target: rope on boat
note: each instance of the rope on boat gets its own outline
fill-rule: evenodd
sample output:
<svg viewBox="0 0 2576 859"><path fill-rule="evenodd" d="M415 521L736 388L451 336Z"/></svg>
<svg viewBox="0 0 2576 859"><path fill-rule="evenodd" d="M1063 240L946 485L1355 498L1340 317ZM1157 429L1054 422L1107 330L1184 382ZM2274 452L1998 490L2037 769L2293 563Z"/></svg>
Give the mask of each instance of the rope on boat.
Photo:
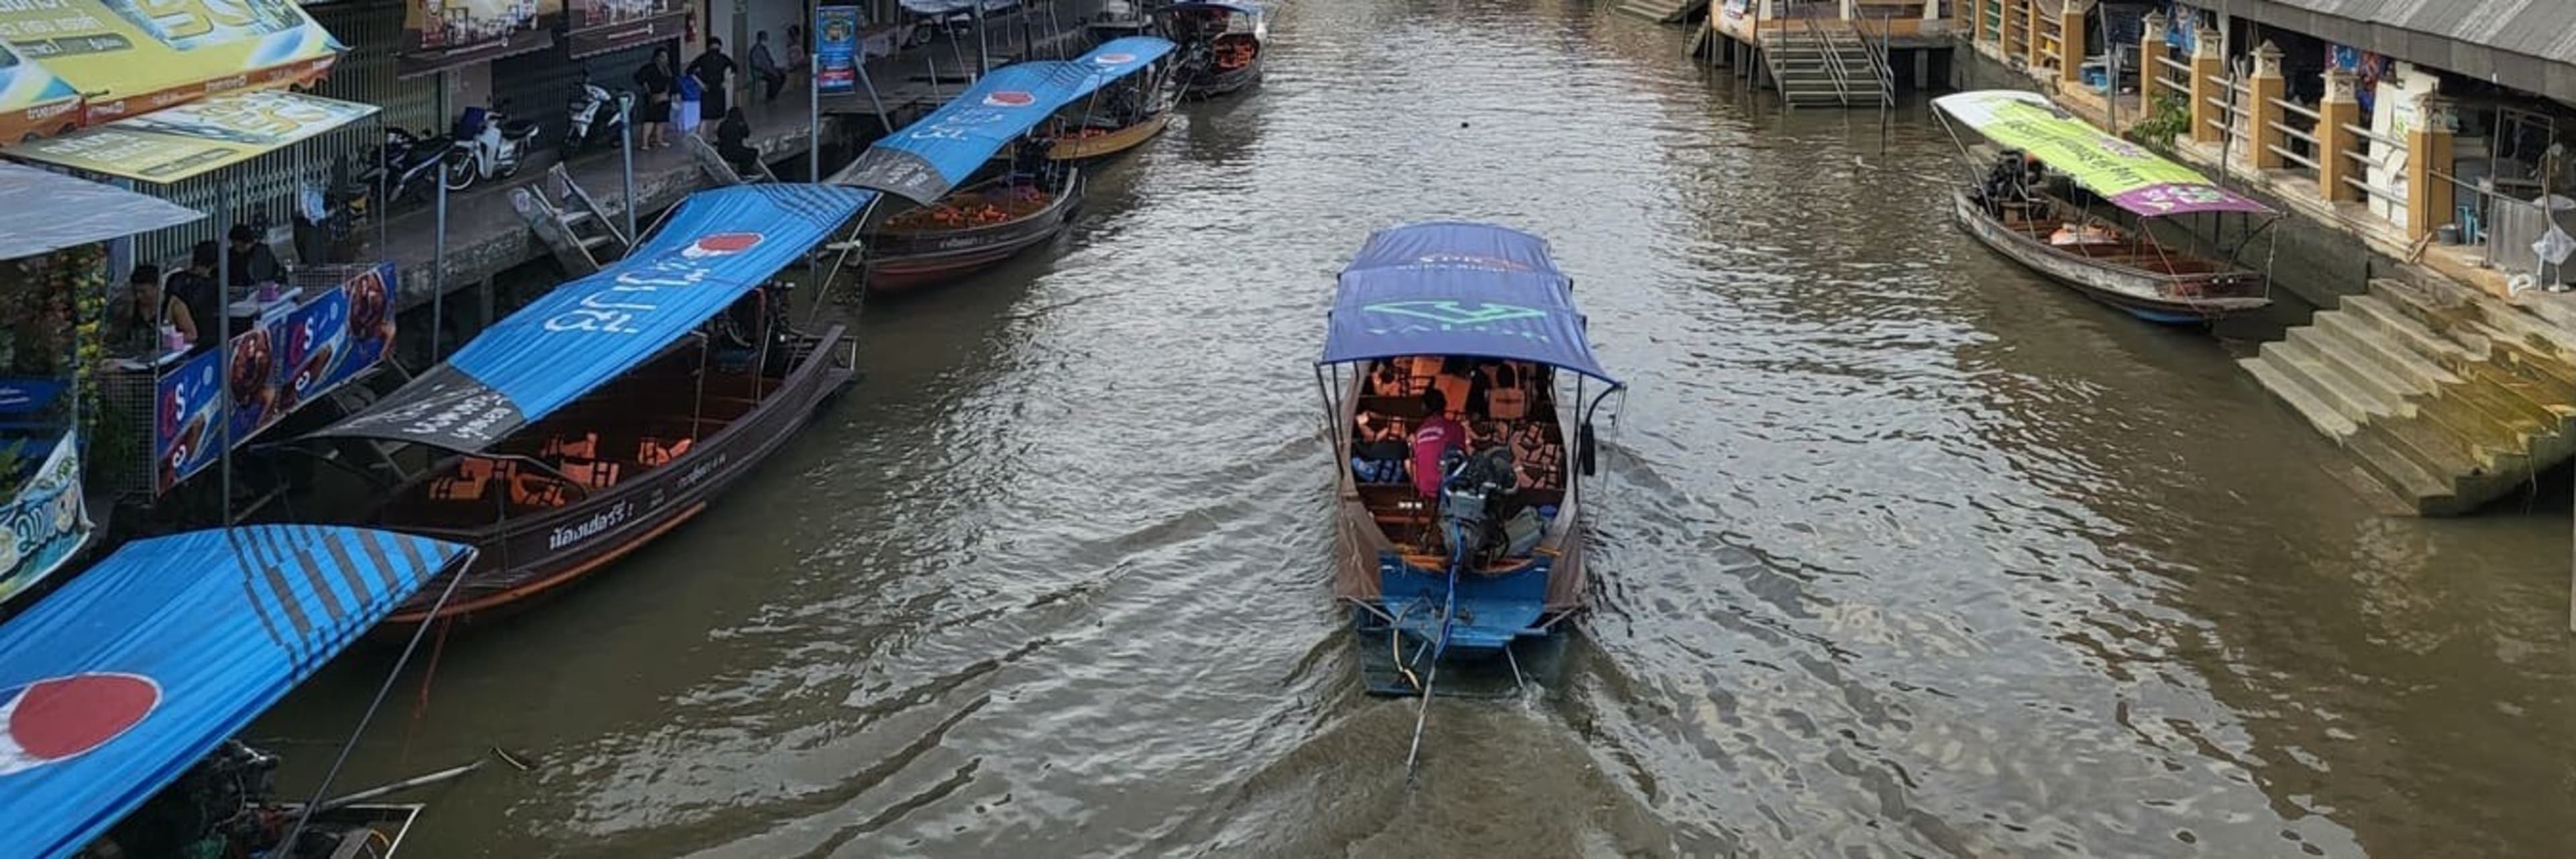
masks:
<svg viewBox="0 0 2576 859"><path fill-rule="evenodd" d="M1418 771L1418 762L1430 704L1435 696L1433 686L1454 622L1459 585L1464 567L1471 552L1464 544L1455 521L1445 524L1445 535L1449 538L1451 558L1448 565L1447 590L1440 616L1440 626L1431 647L1431 661L1426 680L1421 684L1422 698L1417 711L1417 719L1406 762L1408 783Z"/></svg>
<svg viewBox="0 0 2576 859"><path fill-rule="evenodd" d="M323 801L331 784L340 773L359 739L388 696L402 670L428 630L426 622L414 631L393 668L382 683L349 738L305 805L278 843L292 846ZM457 569L438 599L428 610L428 617L435 617L457 591L464 578L465 567L472 563L469 559Z"/></svg>

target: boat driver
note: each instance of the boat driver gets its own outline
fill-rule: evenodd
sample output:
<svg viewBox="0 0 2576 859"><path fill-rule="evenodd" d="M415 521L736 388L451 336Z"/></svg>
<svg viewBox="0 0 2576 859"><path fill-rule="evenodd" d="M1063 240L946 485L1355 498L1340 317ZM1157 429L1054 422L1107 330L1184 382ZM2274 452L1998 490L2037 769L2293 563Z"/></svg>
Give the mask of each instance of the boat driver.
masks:
<svg viewBox="0 0 2576 859"><path fill-rule="evenodd" d="M1412 436L1413 478L1419 497L1437 502L1444 480L1440 462L1453 449L1463 451L1468 449L1469 438L1466 428L1447 415L1447 397L1438 387L1425 389L1421 397L1424 415Z"/></svg>

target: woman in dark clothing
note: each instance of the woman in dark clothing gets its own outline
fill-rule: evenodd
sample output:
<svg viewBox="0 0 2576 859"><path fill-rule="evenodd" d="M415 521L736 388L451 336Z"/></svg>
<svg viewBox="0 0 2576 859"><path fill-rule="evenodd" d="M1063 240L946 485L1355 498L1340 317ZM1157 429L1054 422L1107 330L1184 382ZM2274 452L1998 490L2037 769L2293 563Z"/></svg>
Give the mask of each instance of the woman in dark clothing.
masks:
<svg viewBox="0 0 2576 859"><path fill-rule="evenodd" d="M116 318L116 344L121 352L135 356L150 356L162 353L159 328L167 324L191 344L197 340L198 331L187 305L177 296L163 292L159 267L146 264L136 266L129 277L130 301Z"/></svg>
<svg viewBox="0 0 2576 859"><path fill-rule="evenodd" d="M669 54L666 48L656 48L651 60L635 72L633 79L644 96L644 102L637 115L642 138L640 149L651 150L667 145L666 130L670 120L671 100L675 81L669 66Z"/></svg>
<svg viewBox="0 0 2576 859"><path fill-rule="evenodd" d="M749 145L750 131L744 109L738 105L728 111L716 130L717 153L747 179L758 171L759 152Z"/></svg>

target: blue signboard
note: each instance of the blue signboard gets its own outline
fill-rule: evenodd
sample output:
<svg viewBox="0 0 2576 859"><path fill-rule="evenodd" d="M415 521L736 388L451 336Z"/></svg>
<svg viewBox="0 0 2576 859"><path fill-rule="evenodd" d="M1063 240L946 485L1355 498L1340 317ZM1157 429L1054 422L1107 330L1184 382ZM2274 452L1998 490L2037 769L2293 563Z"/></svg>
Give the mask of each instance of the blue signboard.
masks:
<svg viewBox="0 0 2576 859"><path fill-rule="evenodd" d="M816 92L826 95L854 93L857 87L857 70L860 29L859 8L851 6L825 6L816 8L813 31L815 35L814 63Z"/></svg>

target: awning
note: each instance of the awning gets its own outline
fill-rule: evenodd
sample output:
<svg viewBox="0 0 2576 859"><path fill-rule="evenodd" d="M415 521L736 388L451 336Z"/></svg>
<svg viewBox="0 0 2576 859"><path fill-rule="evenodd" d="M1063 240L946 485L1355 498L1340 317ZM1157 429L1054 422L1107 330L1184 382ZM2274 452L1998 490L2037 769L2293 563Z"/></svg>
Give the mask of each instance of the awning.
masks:
<svg viewBox="0 0 2576 859"><path fill-rule="evenodd" d="M28 857L68 856L101 834L243 727L438 573L470 561L472 549L415 536L344 527L260 525L147 539L129 543L0 627L0 807L17 810L0 830L0 856Z"/></svg>
<svg viewBox="0 0 2576 859"><path fill-rule="evenodd" d="M826 181L831 184L868 188L897 194L921 205L931 204L975 172L1005 146L1028 131L1059 108L1095 88L1092 70L1067 61L1033 61L1004 66L986 74L967 90L922 119L882 139Z"/></svg>
<svg viewBox="0 0 2576 859"><path fill-rule="evenodd" d="M0 143L67 130L80 122L81 95L75 88L40 64L19 56L4 42L0 42Z"/></svg>
<svg viewBox="0 0 2576 859"><path fill-rule="evenodd" d="M976 0L901 0L899 5L906 11L923 15L944 15L973 10L977 5ZM982 9L988 13L1008 9L1020 0L982 0Z"/></svg>
<svg viewBox="0 0 2576 859"><path fill-rule="evenodd" d="M554 42L554 31L564 9L564 0L406 0L403 28L396 46L397 77L419 76L550 48Z"/></svg>
<svg viewBox="0 0 2576 859"><path fill-rule="evenodd" d="M1557 367L1616 384L1593 356L1585 335L1585 319L1572 305L1570 280L1558 270L1543 238L1498 226L1463 222L1434 222L1400 226L1375 233L1340 277L1321 363L1332 364L1415 355L1460 356L1528 361Z"/></svg>
<svg viewBox="0 0 2576 859"><path fill-rule="evenodd" d="M1262 9L1259 4L1245 0L1204 0L1204 2L1185 2L1169 4L1157 10L1159 12L1214 9L1225 10L1246 15L1258 15Z"/></svg>
<svg viewBox="0 0 2576 859"><path fill-rule="evenodd" d="M374 114L378 107L279 90L231 92L188 104L9 148L6 153L23 159L158 184L170 184L257 157Z"/></svg>
<svg viewBox="0 0 2576 859"><path fill-rule="evenodd" d="M566 35L571 59L579 59L648 44L681 38L684 34L689 12L673 0L569 0L569 22ZM624 70L617 77L622 80Z"/></svg>
<svg viewBox="0 0 2576 859"><path fill-rule="evenodd" d="M28 257L66 248L165 228L200 220L204 214L157 198L32 167L0 162L0 260Z"/></svg>
<svg viewBox="0 0 2576 859"><path fill-rule="evenodd" d="M360 437L421 444L463 452L479 451L632 370L776 274L856 214L875 193L830 185L763 183L702 191L685 199L656 234L636 250L597 273L560 286L480 334L444 362L367 409L306 437Z"/></svg>
<svg viewBox="0 0 2576 859"><path fill-rule="evenodd" d="M1177 46L1168 39L1152 36L1130 36L1110 40L1071 62L1090 71L1093 77L1073 96L1077 98L1132 74L1171 53Z"/></svg>
<svg viewBox="0 0 2576 859"><path fill-rule="evenodd" d="M2118 207L2147 218L2201 212L2238 212L2270 214L2274 211L2256 201L2212 183L2200 174L2083 122L2034 92L1991 90L1953 94L1934 99L1935 106L1998 145L2026 151Z"/></svg>
<svg viewBox="0 0 2576 859"><path fill-rule="evenodd" d="M291 0L229 0L219 6L148 6L124 0L45 0L41 2L0 3L0 36L23 58L37 61L86 96L83 125L146 113L219 92L310 83L328 69L342 46Z"/></svg>

